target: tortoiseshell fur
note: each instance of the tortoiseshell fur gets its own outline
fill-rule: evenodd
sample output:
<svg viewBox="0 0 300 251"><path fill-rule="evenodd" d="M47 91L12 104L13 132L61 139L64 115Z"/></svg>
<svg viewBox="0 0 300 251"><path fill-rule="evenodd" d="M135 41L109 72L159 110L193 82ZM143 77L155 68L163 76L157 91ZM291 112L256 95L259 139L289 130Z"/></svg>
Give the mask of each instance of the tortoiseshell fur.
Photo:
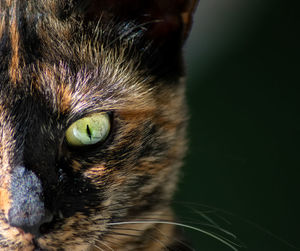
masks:
<svg viewBox="0 0 300 251"><path fill-rule="evenodd" d="M0 0L0 197L0 250L7 250L159 250L185 250L180 237L173 225L152 223L152 220L174 221L169 205L177 183L178 173L185 150L186 108L184 98L184 84L181 57L181 48L189 22L186 15L176 32L169 37L157 42L152 36L151 23L156 23L156 17L139 23L137 19L111 17L109 10L105 10L95 17L87 2L83 5L79 1L39 0ZM102 111L109 112L112 125L111 131L105 142L91 147L73 148L66 144L65 131L74 121L89 114ZM17 207L19 200L29 200L38 196L43 203L28 202L31 207L21 217L40 217L44 219L37 233L12 226L9 220L12 208ZM44 215L37 209L42 206L46 209ZM178 41L169 44L178 35ZM128 223L141 220L140 224Z"/></svg>

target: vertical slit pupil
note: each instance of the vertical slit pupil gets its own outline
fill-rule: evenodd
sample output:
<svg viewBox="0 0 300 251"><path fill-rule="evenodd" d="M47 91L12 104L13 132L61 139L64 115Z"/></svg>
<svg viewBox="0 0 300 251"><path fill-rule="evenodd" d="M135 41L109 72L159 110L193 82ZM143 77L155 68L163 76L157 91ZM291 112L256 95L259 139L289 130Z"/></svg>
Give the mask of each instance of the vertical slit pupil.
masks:
<svg viewBox="0 0 300 251"><path fill-rule="evenodd" d="M88 124L87 123L86 130L88 135L91 140L91 138L92 134Z"/></svg>

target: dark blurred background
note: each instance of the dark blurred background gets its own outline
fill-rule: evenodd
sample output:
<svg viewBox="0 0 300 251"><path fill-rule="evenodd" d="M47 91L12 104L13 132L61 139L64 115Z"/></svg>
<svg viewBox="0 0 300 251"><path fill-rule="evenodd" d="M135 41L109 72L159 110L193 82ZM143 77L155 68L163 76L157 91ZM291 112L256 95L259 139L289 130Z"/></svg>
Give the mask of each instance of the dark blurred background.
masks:
<svg viewBox="0 0 300 251"><path fill-rule="evenodd" d="M194 22L193 30L185 48L188 75L187 94L191 118L189 129L190 146L183 170L183 174L175 203L181 222L198 227L209 232L213 232L245 246L237 250L266 251L285 251L300 250L300 205L299 201L300 183L300 119L299 115L300 103L300 44L299 35L300 6L296 1L258 0L200 0ZM219 241L195 231L184 230L197 251L225 251L231 249ZM237 236L238 240L221 230L222 227Z"/></svg>

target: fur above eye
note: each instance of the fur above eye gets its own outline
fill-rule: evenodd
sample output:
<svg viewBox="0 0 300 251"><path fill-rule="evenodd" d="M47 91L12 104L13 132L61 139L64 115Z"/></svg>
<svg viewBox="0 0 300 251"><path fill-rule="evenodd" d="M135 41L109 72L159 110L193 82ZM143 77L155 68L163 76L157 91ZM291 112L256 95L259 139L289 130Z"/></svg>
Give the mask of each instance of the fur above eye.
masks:
<svg viewBox="0 0 300 251"><path fill-rule="evenodd" d="M96 113L80 119L76 121L67 129L66 133L66 137L67 143L71 146L76 146L78 147L83 146L92 145L105 140L108 135L110 131L110 119L108 113Z"/></svg>

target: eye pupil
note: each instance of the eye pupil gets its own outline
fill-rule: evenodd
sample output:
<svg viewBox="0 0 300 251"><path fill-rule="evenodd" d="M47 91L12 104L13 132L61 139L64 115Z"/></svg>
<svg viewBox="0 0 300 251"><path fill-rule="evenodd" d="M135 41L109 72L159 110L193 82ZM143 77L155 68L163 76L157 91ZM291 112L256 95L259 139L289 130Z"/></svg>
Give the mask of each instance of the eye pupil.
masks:
<svg viewBox="0 0 300 251"><path fill-rule="evenodd" d="M87 125L86 130L89 138L91 139L92 135L91 131L88 124Z"/></svg>

